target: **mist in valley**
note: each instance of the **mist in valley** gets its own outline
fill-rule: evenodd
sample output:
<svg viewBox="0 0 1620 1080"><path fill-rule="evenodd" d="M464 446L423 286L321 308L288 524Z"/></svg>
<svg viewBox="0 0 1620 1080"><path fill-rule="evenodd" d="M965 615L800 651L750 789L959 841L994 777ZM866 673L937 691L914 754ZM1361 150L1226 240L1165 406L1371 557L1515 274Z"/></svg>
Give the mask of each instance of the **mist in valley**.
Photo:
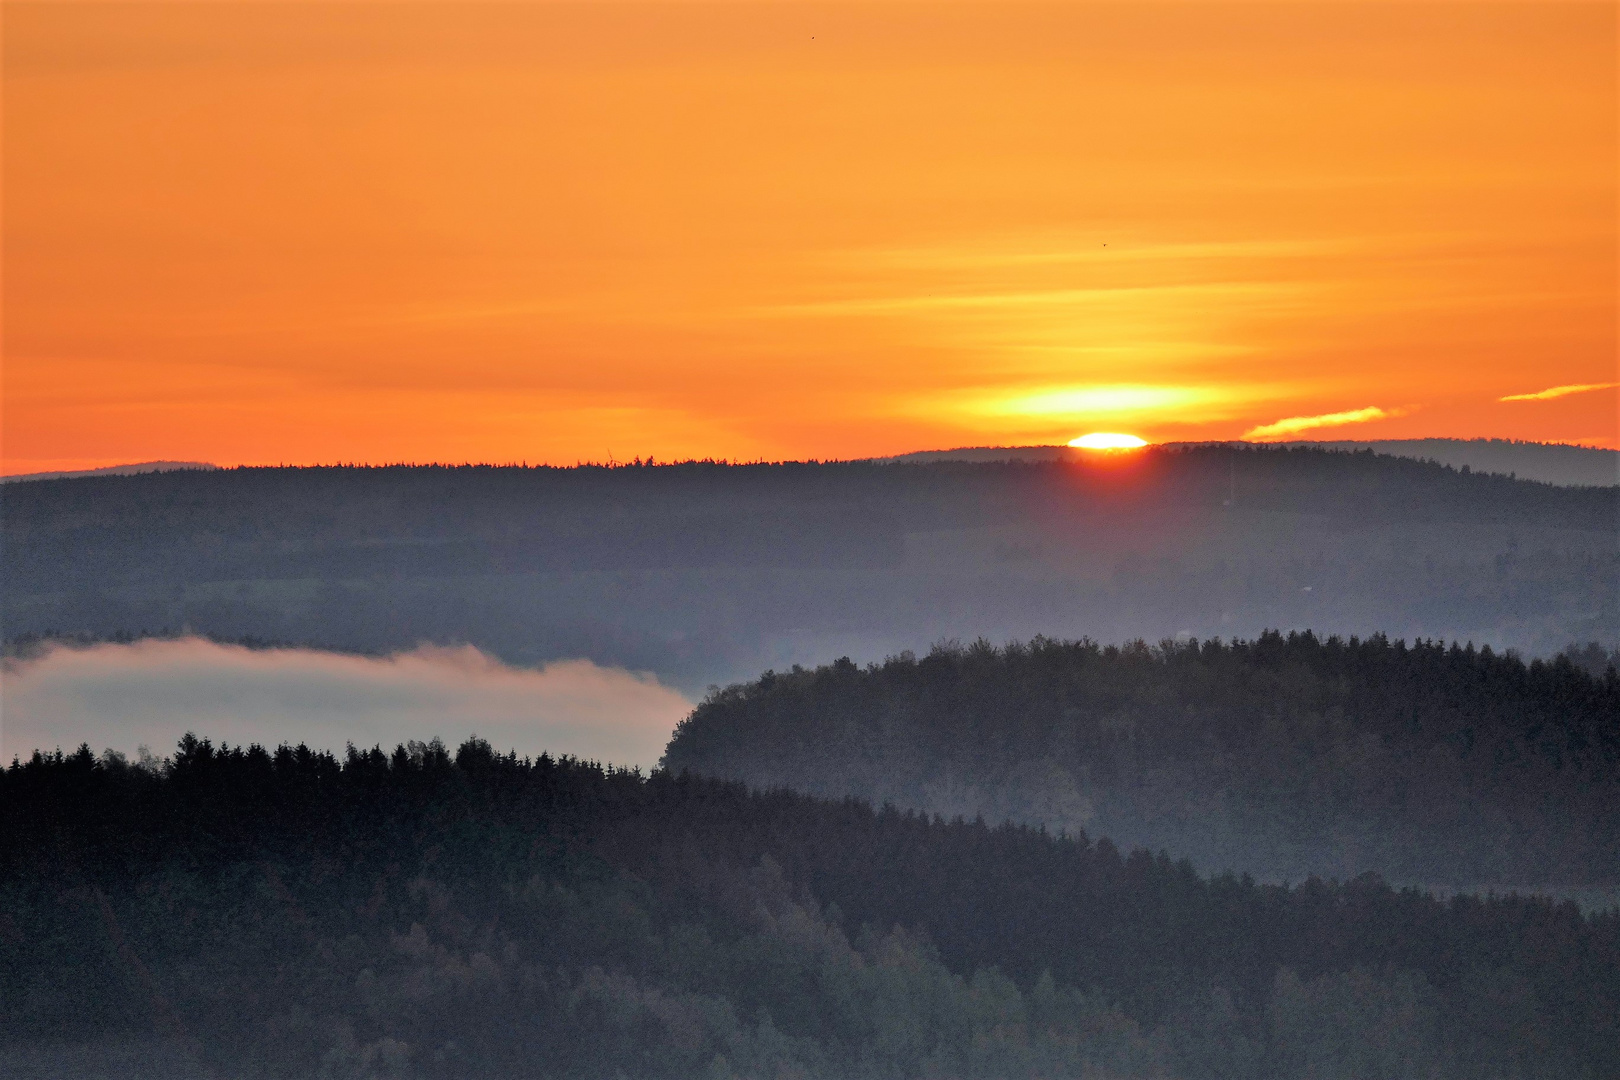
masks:
<svg viewBox="0 0 1620 1080"><path fill-rule="evenodd" d="M425 646L377 658L298 648L250 648L187 637L75 646L55 642L6 660L0 672L0 761L85 743L127 755L165 756L187 732L205 732L216 741L239 745L303 744L324 751L444 738L457 742L477 735L504 749L535 757L546 752L647 769L657 762L673 728L692 708L688 699L649 676L596 665L585 659L557 661L536 669L512 668L470 646Z"/></svg>
<svg viewBox="0 0 1620 1080"><path fill-rule="evenodd" d="M565 658L647 672L691 695L774 668L848 655L864 662L954 639L1252 637L1268 629L1469 641L1546 657L1574 642L1620 642L1620 488L1568 488L1367 453L1212 446L1149 451L1129 461L639 466L569 470L472 468L226 470L8 485L3 503L4 632L103 635L187 629L218 638L257 637L340 651L389 653L423 644L471 644L509 663L532 665Z"/></svg>
<svg viewBox="0 0 1620 1080"><path fill-rule="evenodd" d="M1157 449L1126 458L530 468L223 469L22 481L0 489L6 653L0 678L0 1072L36 1077L989 1078L1599 1080L1620 1071L1620 835L1615 829L1620 488L1557 485L1368 452L1215 446Z"/></svg>

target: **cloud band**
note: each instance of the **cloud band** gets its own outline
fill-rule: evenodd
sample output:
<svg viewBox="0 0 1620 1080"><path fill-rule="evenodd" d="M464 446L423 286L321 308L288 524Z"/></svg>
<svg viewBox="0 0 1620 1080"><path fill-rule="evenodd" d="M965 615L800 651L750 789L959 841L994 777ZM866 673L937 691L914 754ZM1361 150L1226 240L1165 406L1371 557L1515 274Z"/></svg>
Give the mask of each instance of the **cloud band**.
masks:
<svg viewBox="0 0 1620 1080"><path fill-rule="evenodd" d="M1550 400L1570 395L1614 388L1620 384L1615 382L1592 384L1572 384L1556 386L1530 393L1506 395L1498 398L1498 402L1536 401Z"/></svg>
<svg viewBox="0 0 1620 1080"><path fill-rule="evenodd" d="M1257 426L1244 433L1242 438L1246 440L1263 440L1292 435L1313 429L1359 423L1394 417L1402 414L1402 410L1387 410L1377 407L1368 407L1359 409L1309 416L1299 416L1284 418L1273 423Z"/></svg>

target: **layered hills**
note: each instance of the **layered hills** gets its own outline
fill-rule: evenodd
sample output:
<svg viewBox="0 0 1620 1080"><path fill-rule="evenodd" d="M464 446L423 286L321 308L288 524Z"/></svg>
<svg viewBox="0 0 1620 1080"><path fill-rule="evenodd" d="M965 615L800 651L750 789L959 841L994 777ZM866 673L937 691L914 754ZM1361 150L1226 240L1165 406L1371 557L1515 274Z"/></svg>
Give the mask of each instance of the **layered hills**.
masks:
<svg viewBox="0 0 1620 1080"><path fill-rule="evenodd" d="M1153 449L1126 457L1037 462L685 464L564 468L441 467L228 469L33 481L0 488L4 632L101 636L183 628L221 637L259 637L351 651L380 651L432 642L470 642L516 663L575 656L652 672L689 690L843 654L869 660L949 639L1251 637L1268 628L1454 639L1548 655L1575 641L1620 642L1620 488L1565 488L1387 455L1302 448L1209 446Z"/></svg>
<svg viewBox="0 0 1620 1080"><path fill-rule="evenodd" d="M0 769L0 1073L42 1077L165 1077L1107 1078L1313 1080L1595 1080L1620 1073L1620 914L1514 890L1614 893L1619 856L1620 686L1608 645L1620 639L1620 488L1560 486L1365 451L1207 445L1081 459L522 468L436 467L198 470L26 481L0 487L4 629L16 653L54 634L85 642L173 630L371 653L429 642L469 642L516 663L576 657L652 671L688 690L715 682L651 774L497 752L482 740L361 748L219 746L189 734L167 758L43 752Z"/></svg>
<svg viewBox="0 0 1620 1080"><path fill-rule="evenodd" d="M1599 1080L1620 1070L1620 918L1532 897L1437 899L1366 878L1347 884L1262 885L1083 837L940 819L660 772L646 778L565 760L520 760L471 741L452 754L433 742L335 757L301 748L219 747L188 737L167 761L129 764L115 755L40 755L0 771L0 1071L40 1077L459 1077L1156 1078Z"/></svg>
<svg viewBox="0 0 1620 1080"><path fill-rule="evenodd" d="M1549 664L1452 644L1269 633L1252 640L1102 646L1086 641L939 646L920 659L907 653L863 668L846 659L811 670L797 668L713 692L677 730L663 761L668 767L741 780L761 789L784 787L907 807L942 816L1018 821L1189 857L1202 869L1246 871L1275 881L1377 874L1406 883L1464 888L1620 889L1620 678L1612 666L1599 676L1562 657Z"/></svg>

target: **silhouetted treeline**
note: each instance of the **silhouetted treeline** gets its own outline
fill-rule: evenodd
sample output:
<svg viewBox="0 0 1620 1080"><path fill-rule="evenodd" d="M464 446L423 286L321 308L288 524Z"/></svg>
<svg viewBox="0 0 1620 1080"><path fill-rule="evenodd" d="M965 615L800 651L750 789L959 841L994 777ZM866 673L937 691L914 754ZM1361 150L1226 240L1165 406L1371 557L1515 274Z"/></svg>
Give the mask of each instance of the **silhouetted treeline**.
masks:
<svg viewBox="0 0 1620 1080"><path fill-rule="evenodd" d="M134 767L111 753L39 756L0 772L0 1063L29 1046L162 1038L226 1076L706 1077L729 1076L897 1077L1600 1078L1620 1071L1620 912L1584 916L1575 905L1523 898L1437 900L1366 878L1344 885L1263 886L1080 837L938 819L661 772L645 778L566 760L519 761L471 741L451 756L435 743L333 757L299 748L227 750L187 737L169 763Z"/></svg>
<svg viewBox="0 0 1620 1080"><path fill-rule="evenodd" d="M186 626L203 635L272 637L362 653L437 641L469 642L517 663L576 656L648 670L687 688L844 653L871 658L953 636L1090 635L1101 638L1253 634L1270 625L1471 638L1548 654L1572 640L1620 641L1620 488L1562 488L1368 453L1218 446L1156 449L1112 462L728 465L715 463L566 468L468 467L247 468L24 482L0 487L0 616L6 632L117 633L145 626Z"/></svg>
<svg viewBox="0 0 1620 1080"><path fill-rule="evenodd" d="M1202 868L1246 870L1272 879L1300 879L1311 873L1346 879L1371 870L1401 882L1468 887L1511 885L1615 890L1620 883L1620 685L1613 667L1596 677L1563 654L1549 663L1444 643L1271 634L1249 641L1103 647L1089 641L939 647L920 660L907 654L863 669L846 660L813 670L797 669L713 692L677 730L664 759L669 767L834 796L854 795L934 812L1041 823L1189 856Z"/></svg>

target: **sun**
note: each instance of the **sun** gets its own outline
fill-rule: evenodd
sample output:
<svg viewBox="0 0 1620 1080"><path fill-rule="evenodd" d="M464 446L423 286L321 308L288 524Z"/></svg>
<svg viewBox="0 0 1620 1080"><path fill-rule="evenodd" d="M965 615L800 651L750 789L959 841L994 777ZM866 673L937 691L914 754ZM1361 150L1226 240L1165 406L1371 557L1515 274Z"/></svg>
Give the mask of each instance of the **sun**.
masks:
<svg viewBox="0 0 1620 1080"><path fill-rule="evenodd" d="M1120 450L1137 449L1148 445L1146 441L1135 435L1115 432L1092 432L1070 440L1068 447L1095 450Z"/></svg>

